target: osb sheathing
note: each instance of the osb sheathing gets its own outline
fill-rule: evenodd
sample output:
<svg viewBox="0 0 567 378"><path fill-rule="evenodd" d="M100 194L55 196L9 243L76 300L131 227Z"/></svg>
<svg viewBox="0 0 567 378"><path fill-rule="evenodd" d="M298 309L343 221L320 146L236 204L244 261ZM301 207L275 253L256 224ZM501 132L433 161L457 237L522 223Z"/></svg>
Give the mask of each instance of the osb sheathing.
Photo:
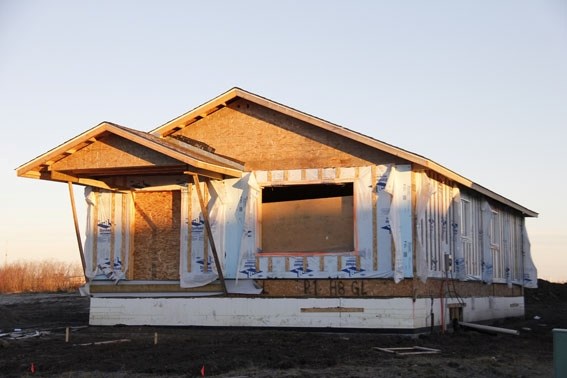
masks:
<svg viewBox="0 0 567 378"><path fill-rule="evenodd" d="M245 162L245 170L260 170L366 166L372 164L403 163L401 159L355 141L250 102L240 99L212 114L178 131L175 135L181 135L201 141L215 149L215 153L236 158Z"/></svg>
<svg viewBox="0 0 567 378"><path fill-rule="evenodd" d="M262 296L275 297L366 297L386 298L403 297L420 298L443 297L447 298L486 297L490 296L505 297L511 297L522 296L522 289L518 286L508 287L504 284L496 284L488 285L478 282L468 282L434 279L429 279L425 284L418 280L406 279L396 284L392 279L320 279L314 280L305 279L297 280L259 280L255 282L263 288Z"/></svg>
<svg viewBox="0 0 567 378"><path fill-rule="evenodd" d="M263 295L267 296L282 297L374 297L405 297L410 295L412 291L412 280L404 280L397 284L392 279L367 279L363 280L341 279L322 279L314 280L302 279L300 280L258 280L257 283L263 287Z"/></svg>
<svg viewBox="0 0 567 378"><path fill-rule="evenodd" d="M180 222L180 210L181 200L180 191L164 191L162 192L139 192L135 194L135 223L134 227L135 237L133 257L134 263L134 279L143 280L179 280Z"/></svg>
<svg viewBox="0 0 567 378"><path fill-rule="evenodd" d="M497 296L501 297L512 296L522 296L522 288L514 284L510 289L506 284L494 283L489 285L481 282L462 281L454 280L429 279L424 283L416 278L414 281L414 289L416 297L424 297L439 296L439 293L446 297L456 296L465 297L480 297Z"/></svg>
<svg viewBox="0 0 567 378"><path fill-rule="evenodd" d="M262 251L280 252L309 251L350 251L354 249L353 242L353 196L344 197L336 197L265 203L262 204Z"/></svg>
<svg viewBox="0 0 567 378"><path fill-rule="evenodd" d="M179 161L175 160L157 152L121 137L114 135L109 135L102 138L82 149L53 164L51 169L61 171L79 169L85 169L134 167L144 167L157 166L180 165Z"/></svg>

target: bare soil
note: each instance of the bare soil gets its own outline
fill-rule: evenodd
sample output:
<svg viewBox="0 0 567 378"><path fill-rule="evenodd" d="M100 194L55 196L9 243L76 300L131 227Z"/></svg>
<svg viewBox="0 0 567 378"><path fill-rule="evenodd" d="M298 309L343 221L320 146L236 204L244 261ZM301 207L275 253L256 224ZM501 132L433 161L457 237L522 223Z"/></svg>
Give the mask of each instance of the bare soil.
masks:
<svg viewBox="0 0 567 378"><path fill-rule="evenodd" d="M201 377L203 367L205 376L231 377L504 377L552 377L553 343L552 328L567 328L567 284L556 284L540 280L538 289L526 289L526 317L521 319L508 319L492 325L519 330L521 335L491 334L462 329L457 332L449 331L442 334L439 330L418 336L386 335L374 332L336 332L305 330L244 329L176 327L88 327L89 298L73 294L20 294L0 295L0 336L0 352L0 376L17 377L24 376L123 377L130 376L145 377L156 376ZM374 347L397 348L416 346L438 349L438 354L400 356L374 349ZM70 327L70 341L65 342L66 327ZM157 332L158 342L154 343Z"/></svg>

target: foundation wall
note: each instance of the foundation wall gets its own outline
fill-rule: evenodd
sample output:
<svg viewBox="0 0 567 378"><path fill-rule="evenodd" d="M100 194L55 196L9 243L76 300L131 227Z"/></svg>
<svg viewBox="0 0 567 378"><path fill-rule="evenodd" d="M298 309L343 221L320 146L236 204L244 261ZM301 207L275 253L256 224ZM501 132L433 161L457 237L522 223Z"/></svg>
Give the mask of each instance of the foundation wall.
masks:
<svg viewBox="0 0 567 378"><path fill-rule="evenodd" d="M342 328L354 328L401 332L406 333L422 332L431 326L431 316L433 312L434 327L443 327L450 324L448 307L444 305L442 318L440 300L420 299L414 300L410 298L375 299L335 298L232 298L210 297L172 298L95 298L91 298L90 325L109 326L118 324L133 325L200 326L275 327ZM468 298L464 310L464 320L469 322L523 315L524 306L523 297L504 298L494 297L492 298Z"/></svg>

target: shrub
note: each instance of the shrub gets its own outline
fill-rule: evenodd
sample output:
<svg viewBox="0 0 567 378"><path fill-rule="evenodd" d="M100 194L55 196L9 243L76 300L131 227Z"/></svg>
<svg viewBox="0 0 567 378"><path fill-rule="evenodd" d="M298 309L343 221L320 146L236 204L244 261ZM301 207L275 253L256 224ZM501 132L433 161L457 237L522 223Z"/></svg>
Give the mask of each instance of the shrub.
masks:
<svg viewBox="0 0 567 378"><path fill-rule="evenodd" d="M0 266L0 293L44 292L68 292L76 290L84 283L84 279L82 269L79 264L54 261L18 261Z"/></svg>

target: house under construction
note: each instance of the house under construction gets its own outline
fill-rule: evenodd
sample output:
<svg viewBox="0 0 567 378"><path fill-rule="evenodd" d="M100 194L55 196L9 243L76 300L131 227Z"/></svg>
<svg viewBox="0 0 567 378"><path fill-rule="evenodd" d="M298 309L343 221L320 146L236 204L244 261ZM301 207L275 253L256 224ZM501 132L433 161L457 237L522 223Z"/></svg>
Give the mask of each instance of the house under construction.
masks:
<svg viewBox="0 0 567 378"><path fill-rule="evenodd" d="M235 87L148 133L104 122L17 168L18 176L68 183L74 212L73 184L84 186L87 211L86 233L76 228L87 285L82 289L91 296L90 321L91 325L160 325L367 328L392 332L418 332L432 326L444 328L454 319L470 322L524 315L523 288L537 285L537 273L531 259L524 218L538 214L426 158Z"/></svg>

